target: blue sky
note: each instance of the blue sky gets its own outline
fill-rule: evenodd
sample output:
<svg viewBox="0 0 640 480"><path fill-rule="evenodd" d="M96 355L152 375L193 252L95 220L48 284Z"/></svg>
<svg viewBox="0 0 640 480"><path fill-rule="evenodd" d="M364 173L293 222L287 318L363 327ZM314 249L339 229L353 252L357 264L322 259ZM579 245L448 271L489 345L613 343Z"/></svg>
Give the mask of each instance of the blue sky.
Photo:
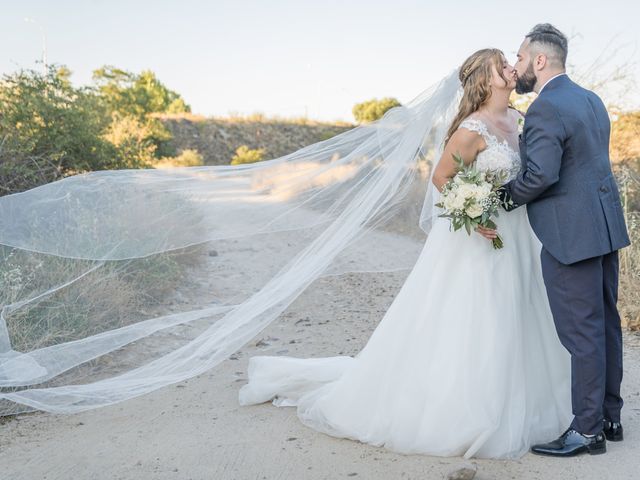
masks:
<svg viewBox="0 0 640 480"><path fill-rule="evenodd" d="M524 34L537 22L551 22L571 37L569 61L583 68L601 54L606 44L612 41L617 51L611 65L640 60L639 3L630 0L568 1L509 2L505 1L329 0L318 1L194 0L124 0L45 1L23 0L3 4L0 19L0 73L9 73L21 67L34 67L43 50L39 25L23 21L26 16L37 21L46 31L48 61L66 64L72 71L75 84L89 83L92 70L108 63L135 72L151 68L166 85L182 94L195 113L224 116L231 112L289 116L307 115L320 120L352 120L351 109L355 103L375 97L392 96L406 103L462 62L472 51L489 46L501 47L512 62ZM640 108L640 95L637 90L626 95L627 106ZM640 81L640 66L634 68L635 81Z"/></svg>

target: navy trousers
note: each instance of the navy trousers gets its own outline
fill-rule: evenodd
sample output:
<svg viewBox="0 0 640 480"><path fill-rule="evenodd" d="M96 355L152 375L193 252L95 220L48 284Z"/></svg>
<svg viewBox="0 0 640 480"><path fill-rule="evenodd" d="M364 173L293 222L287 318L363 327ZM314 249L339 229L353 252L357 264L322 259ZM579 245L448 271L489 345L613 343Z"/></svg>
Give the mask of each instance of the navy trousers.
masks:
<svg viewBox="0 0 640 480"><path fill-rule="evenodd" d="M603 429L603 418L619 423L623 401L620 395L620 386L623 374L622 357L622 336L620 318L617 308L618 286L618 251L584 260L568 265L562 264L542 247L541 261L544 280L557 332L561 342L571 355L572 389L572 410L575 417L570 427L583 434L595 434Z"/></svg>

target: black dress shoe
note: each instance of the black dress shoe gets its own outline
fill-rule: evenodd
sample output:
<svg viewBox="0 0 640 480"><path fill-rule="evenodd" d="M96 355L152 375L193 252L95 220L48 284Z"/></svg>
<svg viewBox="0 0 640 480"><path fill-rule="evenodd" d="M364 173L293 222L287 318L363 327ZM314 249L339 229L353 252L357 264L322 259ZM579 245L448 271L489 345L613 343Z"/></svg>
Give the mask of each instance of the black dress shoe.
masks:
<svg viewBox="0 0 640 480"><path fill-rule="evenodd" d="M593 436L588 437L570 428L557 439L551 442L544 444L539 444L531 446L531 452L535 454L542 455L562 457L574 456L583 453L588 453L593 455L606 453L606 439L603 431Z"/></svg>
<svg viewBox="0 0 640 480"><path fill-rule="evenodd" d="M612 422L605 419L604 422L604 433L607 440L612 441L623 441L623 428L620 422Z"/></svg>

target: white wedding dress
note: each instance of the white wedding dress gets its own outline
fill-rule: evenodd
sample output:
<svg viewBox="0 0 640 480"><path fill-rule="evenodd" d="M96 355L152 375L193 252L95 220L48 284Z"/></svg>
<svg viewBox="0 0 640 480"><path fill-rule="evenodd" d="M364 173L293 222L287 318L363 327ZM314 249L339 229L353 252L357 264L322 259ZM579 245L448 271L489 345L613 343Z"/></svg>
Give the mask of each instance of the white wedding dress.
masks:
<svg viewBox="0 0 640 480"><path fill-rule="evenodd" d="M239 390L240 405L251 405L271 400L275 406L295 406L303 424L332 436L352 439L401 453L492 458L516 458L524 454L532 443L546 441L561 434L571 421L570 378L570 357L557 338L543 282L539 257L541 245L530 227L524 207L501 213L496 222L505 247L495 251L490 242L474 232L470 237L463 229L453 233L448 219L437 217L413 269L364 348L354 357L297 358L286 356L252 356L248 363L248 383ZM512 179L520 169L516 132L502 135L475 113L460 125L483 136L488 147L477 156L478 169L508 168Z"/></svg>

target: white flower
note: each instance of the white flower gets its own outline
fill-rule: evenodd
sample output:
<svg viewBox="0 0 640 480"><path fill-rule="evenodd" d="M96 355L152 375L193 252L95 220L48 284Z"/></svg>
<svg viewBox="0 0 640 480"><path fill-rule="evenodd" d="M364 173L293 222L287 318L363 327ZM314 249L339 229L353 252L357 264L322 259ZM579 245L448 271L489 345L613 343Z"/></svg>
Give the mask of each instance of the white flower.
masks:
<svg viewBox="0 0 640 480"><path fill-rule="evenodd" d="M465 198L474 200L480 203L484 199L490 194L491 190L491 186L487 184L475 185L477 184L467 184L467 188L465 190Z"/></svg>
<svg viewBox="0 0 640 480"><path fill-rule="evenodd" d="M523 131L524 127L524 119L523 117L519 117L517 123L518 121L518 133L521 135Z"/></svg>
<svg viewBox="0 0 640 480"><path fill-rule="evenodd" d="M451 192L445 196L444 197L442 201L443 206L446 211L450 212L452 209L452 203L454 195L453 192Z"/></svg>
<svg viewBox="0 0 640 480"><path fill-rule="evenodd" d="M492 185L487 183L484 183L478 187L478 192L476 196L476 199L480 201L485 199L489 197L491 195L492 189Z"/></svg>
<svg viewBox="0 0 640 480"><path fill-rule="evenodd" d="M476 186L472 184L466 183L459 185L457 194L465 199L472 198L476 195L475 194Z"/></svg>
<svg viewBox="0 0 640 480"><path fill-rule="evenodd" d="M483 209L482 205L481 205L477 203L474 203L465 209L466 213L469 217L474 218L481 216L484 210Z"/></svg>
<svg viewBox="0 0 640 480"><path fill-rule="evenodd" d="M449 210L451 202L455 196L455 191L451 190L445 190L441 195L441 202L443 205L445 209Z"/></svg>
<svg viewBox="0 0 640 480"><path fill-rule="evenodd" d="M444 204L446 210L450 211L462 209L464 207L465 199L464 195L461 194L458 188L457 190L453 190L445 197Z"/></svg>

